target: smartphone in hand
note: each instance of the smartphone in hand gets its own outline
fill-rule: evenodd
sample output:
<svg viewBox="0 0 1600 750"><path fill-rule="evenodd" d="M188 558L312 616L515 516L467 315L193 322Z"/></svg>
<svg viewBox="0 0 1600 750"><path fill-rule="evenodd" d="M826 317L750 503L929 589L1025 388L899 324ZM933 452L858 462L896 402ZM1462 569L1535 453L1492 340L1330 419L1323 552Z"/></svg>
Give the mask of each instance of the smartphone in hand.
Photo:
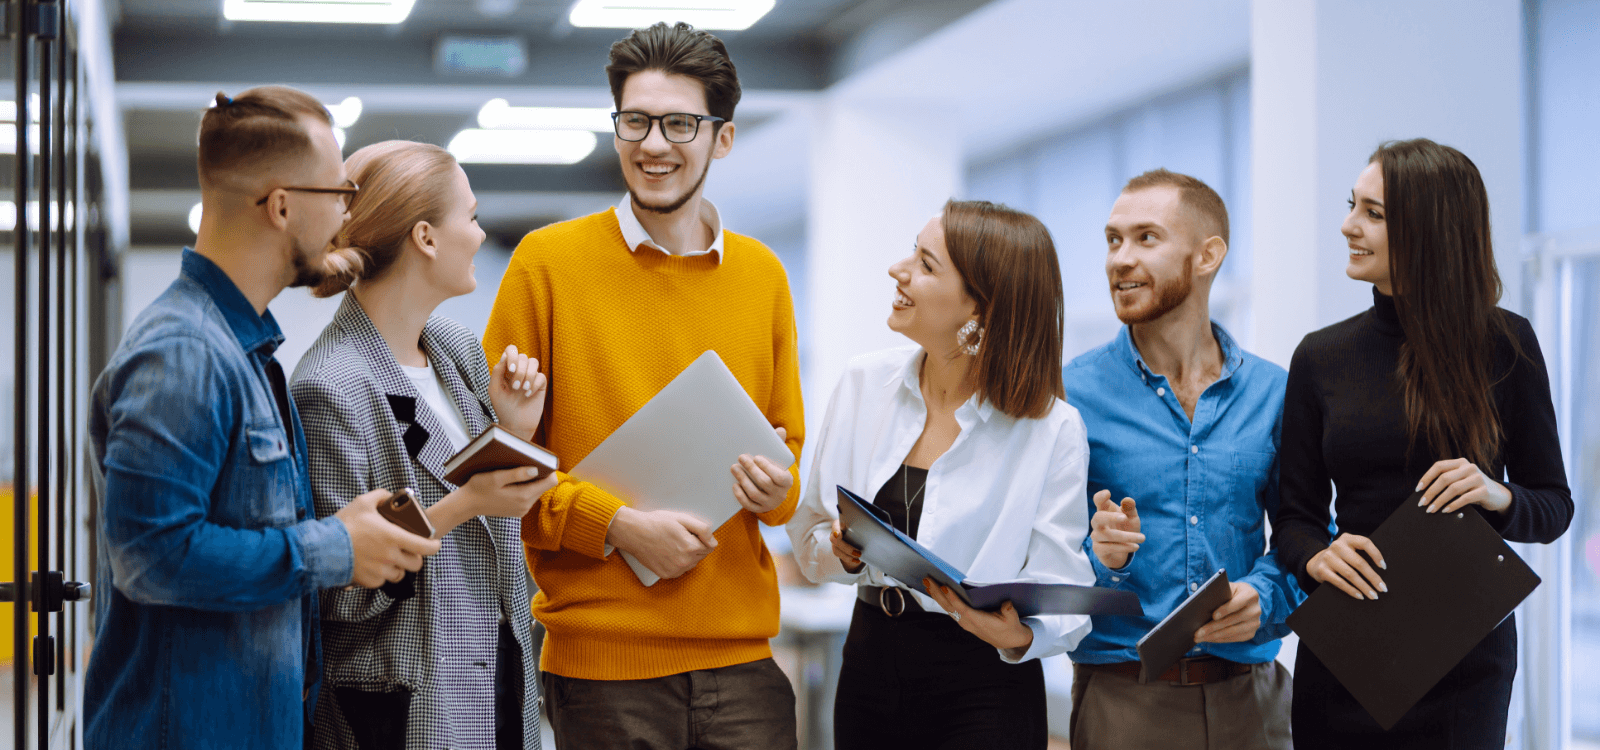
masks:
<svg viewBox="0 0 1600 750"><path fill-rule="evenodd" d="M378 513L391 522L419 536L430 539L435 535L435 529L411 488L404 488L395 492L388 498L379 502L377 506Z"/></svg>

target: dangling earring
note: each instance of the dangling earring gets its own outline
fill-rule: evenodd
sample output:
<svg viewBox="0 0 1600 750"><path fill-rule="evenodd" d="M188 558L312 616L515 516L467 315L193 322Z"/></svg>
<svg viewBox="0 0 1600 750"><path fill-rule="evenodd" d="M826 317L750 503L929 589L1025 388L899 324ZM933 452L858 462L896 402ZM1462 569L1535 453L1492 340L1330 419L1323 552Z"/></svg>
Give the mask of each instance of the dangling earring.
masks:
<svg viewBox="0 0 1600 750"><path fill-rule="evenodd" d="M970 356L976 356L980 349L984 336L984 330L978 326L975 320L970 320L958 331L957 344Z"/></svg>

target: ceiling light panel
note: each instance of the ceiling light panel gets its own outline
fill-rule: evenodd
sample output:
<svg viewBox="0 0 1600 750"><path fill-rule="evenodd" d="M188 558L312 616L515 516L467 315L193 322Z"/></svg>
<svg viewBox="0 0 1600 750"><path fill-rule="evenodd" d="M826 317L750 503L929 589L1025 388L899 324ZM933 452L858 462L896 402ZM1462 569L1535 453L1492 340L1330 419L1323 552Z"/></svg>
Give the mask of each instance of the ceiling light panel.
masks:
<svg viewBox="0 0 1600 750"><path fill-rule="evenodd" d="M464 129L453 138L446 149L461 163L569 165L582 160L596 148L597 140L594 133L582 130Z"/></svg>
<svg viewBox="0 0 1600 750"><path fill-rule="evenodd" d="M225 19L232 21L381 24L399 24L408 17L416 0L224 0L223 11Z"/></svg>
<svg viewBox="0 0 1600 750"><path fill-rule="evenodd" d="M481 128L492 129L579 130L606 133L613 132L610 108L550 107L513 107L504 99L489 100L479 111L478 123Z"/></svg>
<svg viewBox="0 0 1600 750"><path fill-rule="evenodd" d="M740 30L747 29L774 8L775 0L579 0L570 11L569 20L574 27L607 28L641 28L663 21L670 23L680 21L686 22L700 29L725 30Z"/></svg>

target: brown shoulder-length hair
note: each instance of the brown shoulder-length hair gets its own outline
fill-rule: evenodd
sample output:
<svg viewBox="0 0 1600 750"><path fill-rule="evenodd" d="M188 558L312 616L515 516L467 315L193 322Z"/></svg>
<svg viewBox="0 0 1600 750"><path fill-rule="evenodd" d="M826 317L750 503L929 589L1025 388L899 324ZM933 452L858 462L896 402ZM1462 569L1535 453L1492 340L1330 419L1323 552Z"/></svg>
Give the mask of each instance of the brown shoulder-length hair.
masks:
<svg viewBox="0 0 1600 750"><path fill-rule="evenodd" d="M1059 265L1050 233L1037 217L987 201L950 201L945 205L940 219L949 256L964 282L966 292L976 302L978 321L985 333L972 370L978 396L1012 418L1041 418L1049 413L1056 399L1065 397L1062 376L1063 320L1063 289Z"/></svg>
<svg viewBox="0 0 1600 750"><path fill-rule="evenodd" d="M450 206L450 178L458 164L449 152L433 144L393 139L363 147L345 160L348 177L361 187L350 206L348 219L334 240L338 249L327 257L328 277L312 291L315 296L328 297L347 290L357 281L375 279L389 269L400 255L418 222L440 223Z"/></svg>
<svg viewBox="0 0 1600 750"><path fill-rule="evenodd" d="M1493 355L1498 340L1506 340L1521 354L1506 318L1495 311L1502 289L1492 246L1487 191L1477 167L1461 151L1424 138L1383 143L1368 160L1381 166L1391 289L1405 339L1400 348L1398 372L1411 447L1421 441L1444 456L1463 456L1488 471L1498 457L1504 434L1493 403Z"/></svg>

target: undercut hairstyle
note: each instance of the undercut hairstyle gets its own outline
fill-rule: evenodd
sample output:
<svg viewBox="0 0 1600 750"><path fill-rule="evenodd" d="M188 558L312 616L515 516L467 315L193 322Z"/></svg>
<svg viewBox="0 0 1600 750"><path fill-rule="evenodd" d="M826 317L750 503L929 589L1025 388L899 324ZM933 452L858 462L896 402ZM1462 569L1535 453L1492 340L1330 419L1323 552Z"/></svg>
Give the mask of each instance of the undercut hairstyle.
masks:
<svg viewBox="0 0 1600 750"><path fill-rule="evenodd" d="M224 175L261 172L282 161L306 160L315 148L299 117L310 116L332 126L331 115L321 102L304 92L285 86L264 86L250 89L234 98L219 92L214 103L203 115L198 134L198 174L202 187L212 187Z"/></svg>
<svg viewBox="0 0 1600 750"><path fill-rule="evenodd" d="M1215 190L1202 181L1189 175L1172 172L1163 167L1145 172L1129 180L1122 192L1129 193L1150 188L1166 186L1179 190L1180 204L1203 223L1197 228L1201 230L1201 242L1212 236L1220 237L1226 243L1230 242L1228 213L1224 202Z"/></svg>
<svg viewBox="0 0 1600 750"><path fill-rule="evenodd" d="M346 160L347 173L360 188L349 208L349 217L334 240L337 249L327 257L328 277L312 291L315 296L328 297L347 290L358 281L375 279L388 271L403 252L418 221L438 225L449 209L451 178L458 163L448 151L432 144L392 139L361 148Z"/></svg>
<svg viewBox="0 0 1600 750"><path fill-rule="evenodd" d="M1400 345L1398 370L1411 449L1421 440L1439 454L1428 461L1461 455L1489 472L1497 460L1504 435L1493 401L1492 389L1497 379L1492 363L1498 339L1509 343L1517 357L1525 355L1507 317L1495 309L1503 290L1492 247L1488 197L1485 185L1474 163L1457 149L1423 138L1383 143L1368 160L1381 166L1391 286L1395 308L1406 339Z"/></svg>
<svg viewBox="0 0 1600 750"><path fill-rule="evenodd" d="M973 370L977 396L1008 416L1019 419L1045 417L1058 398L1065 399L1062 375L1064 297L1060 269L1051 235L1043 223L1030 214L986 201L950 201L943 208L941 222L949 257L964 282L967 294L976 302L978 321L984 332Z"/></svg>
<svg viewBox="0 0 1600 750"><path fill-rule="evenodd" d="M616 107L621 110L624 83L631 74L651 70L688 77L702 83L709 115L733 122L735 108L741 97L741 90L736 71L722 40L706 31L696 29L687 23L679 22L673 25L659 22L646 28L636 30L611 46L606 70Z"/></svg>

